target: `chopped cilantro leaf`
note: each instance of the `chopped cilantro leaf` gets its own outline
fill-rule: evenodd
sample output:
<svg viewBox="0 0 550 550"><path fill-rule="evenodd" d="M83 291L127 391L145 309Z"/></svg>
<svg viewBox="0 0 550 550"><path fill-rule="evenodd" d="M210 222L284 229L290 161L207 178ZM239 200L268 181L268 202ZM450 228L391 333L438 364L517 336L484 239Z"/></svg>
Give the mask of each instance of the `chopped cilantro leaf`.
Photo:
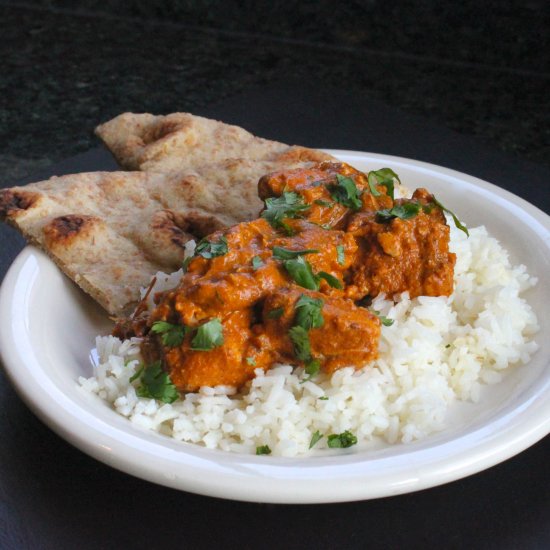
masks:
<svg viewBox="0 0 550 550"><path fill-rule="evenodd" d="M189 257L185 258L182 264L182 268L184 273L187 272L188 267L191 262L194 258L194 256L187 256Z"/></svg>
<svg viewBox="0 0 550 550"><path fill-rule="evenodd" d="M264 446L260 446L256 447L256 455L268 455L272 452L269 446L267 445L262 445Z"/></svg>
<svg viewBox="0 0 550 550"><path fill-rule="evenodd" d="M326 280L329 285L334 288L341 289L343 288L343 286L339 279L328 273L323 271L322 271L318 273L318 278Z"/></svg>
<svg viewBox="0 0 550 550"><path fill-rule="evenodd" d="M154 398L166 403L173 403L179 396L178 392L167 373L162 369L160 361L156 362L144 369L140 380L142 385L137 388L136 393L140 397Z"/></svg>
<svg viewBox="0 0 550 550"><path fill-rule="evenodd" d="M284 313L284 307L280 307L278 308L273 309L267 313L267 318L272 319L277 319L281 317Z"/></svg>
<svg viewBox="0 0 550 550"><path fill-rule="evenodd" d="M209 351L224 344L223 329L221 322L217 317L199 327L191 343L191 349L199 351Z"/></svg>
<svg viewBox="0 0 550 550"><path fill-rule="evenodd" d="M329 201L321 199L318 199L314 200L314 203L320 206L327 207L332 207L334 206L334 202Z"/></svg>
<svg viewBox="0 0 550 550"><path fill-rule="evenodd" d="M252 266L254 270L257 270L264 265L264 263L261 258L260 256L254 256L252 259Z"/></svg>
<svg viewBox="0 0 550 550"><path fill-rule="evenodd" d="M376 186L378 182L377 178L373 174L369 174L368 177L368 183L370 191L373 196L379 196L382 194L377 190Z"/></svg>
<svg viewBox="0 0 550 550"><path fill-rule="evenodd" d="M308 376L308 377L302 380L302 383L306 382L310 380L319 373L320 369L320 364L319 360L313 359L308 362L305 367L304 371Z"/></svg>
<svg viewBox="0 0 550 550"><path fill-rule="evenodd" d="M415 217L419 212L421 208L420 204L416 202L404 202L404 203L396 205L390 209L385 209L377 211L376 213L378 221L383 222L388 222L395 218L399 218L405 220Z"/></svg>
<svg viewBox="0 0 550 550"><path fill-rule="evenodd" d="M394 180L396 180L400 183L399 177L394 171L389 168L383 168L378 170L369 172L368 177L369 186L372 193L373 185L381 185L386 187L387 194L393 201L394 197ZM380 194L377 190L377 193L373 193L373 195L378 196Z"/></svg>
<svg viewBox="0 0 550 550"><path fill-rule="evenodd" d="M301 217L301 213L311 207L307 203L306 205L302 196L294 192L283 192L282 196L275 198L269 198L265 200L265 209L260 216L265 219L276 229L282 229L289 234L292 234L292 229L284 221L285 218L296 218Z"/></svg>
<svg viewBox="0 0 550 550"><path fill-rule="evenodd" d="M225 255L228 251L228 247L227 240L225 236L221 236L219 241L216 243L211 242L206 239L202 239L198 244L195 249L195 256L201 256L206 259L210 259L219 256Z"/></svg>
<svg viewBox="0 0 550 550"><path fill-rule="evenodd" d="M313 433L310 442L309 449L312 449L323 437L323 436L317 429L317 431Z"/></svg>
<svg viewBox="0 0 550 550"><path fill-rule="evenodd" d="M297 358L302 361L309 361L311 357L311 351L309 337L307 330L300 326L293 326L289 331L289 336L293 344L294 353Z"/></svg>
<svg viewBox="0 0 550 550"><path fill-rule="evenodd" d="M437 200L435 196L433 196L433 202L440 208L445 212L452 216L454 222L456 227L462 231L469 237L469 232L466 226L462 224L455 214L444 206Z"/></svg>
<svg viewBox="0 0 550 550"><path fill-rule="evenodd" d="M337 184L332 184L327 187L333 199L343 205L354 210L359 210L363 204L359 198L361 193L352 178L336 174Z"/></svg>
<svg viewBox="0 0 550 550"><path fill-rule="evenodd" d="M315 249L292 250L277 246L274 246L272 250L274 258L280 260L287 260L294 259L298 257L303 255L315 253L319 253L319 250Z"/></svg>
<svg viewBox="0 0 550 550"><path fill-rule="evenodd" d="M373 310L373 312L379 319L383 326L387 326L388 327L393 325L394 321L395 320L386 317L380 314L380 312L376 310Z"/></svg>
<svg viewBox="0 0 550 550"><path fill-rule="evenodd" d="M247 357L246 360L247 364L252 366L256 366L256 361L254 357Z"/></svg>
<svg viewBox="0 0 550 550"><path fill-rule="evenodd" d="M175 347L180 346L183 342L187 329L184 325L177 325L163 321L157 321L152 324L151 330L153 333L160 334L163 345L170 347Z"/></svg>
<svg viewBox="0 0 550 550"><path fill-rule="evenodd" d="M357 443L357 438L354 434L347 430L342 433L338 434L332 434L327 437L328 447L333 448L347 448Z"/></svg>
<svg viewBox="0 0 550 550"><path fill-rule="evenodd" d="M129 379L129 382L132 382L138 379L141 375L144 370L144 365L141 365L135 372L133 376Z"/></svg>
<svg viewBox="0 0 550 550"><path fill-rule="evenodd" d="M301 256L297 258L284 261L283 265L293 280L299 285L310 290L318 290L319 286L319 281L313 272L310 264Z"/></svg>
<svg viewBox="0 0 550 550"><path fill-rule="evenodd" d="M327 396L323 396L319 397L319 400L327 400L330 398Z"/></svg>
<svg viewBox="0 0 550 550"><path fill-rule="evenodd" d="M337 245L336 248L337 256L337 260L338 264L343 265L344 265L345 261L345 250L343 245Z"/></svg>
<svg viewBox="0 0 550 550"><path fill-rule="evenodd" d="M303 294L301 295L295 306L296 310L295 321L295 325L308 330L312 328L321 328L324 324L324 319L322 313L322 309L324 304L322 299L315 299Z"/></svg>

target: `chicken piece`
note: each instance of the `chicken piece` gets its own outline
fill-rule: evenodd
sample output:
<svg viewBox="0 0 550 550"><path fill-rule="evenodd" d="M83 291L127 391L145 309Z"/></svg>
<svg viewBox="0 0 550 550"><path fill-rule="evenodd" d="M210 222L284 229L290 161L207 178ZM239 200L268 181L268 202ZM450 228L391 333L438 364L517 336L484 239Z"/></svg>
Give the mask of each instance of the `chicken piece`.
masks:
<svg viewBox="0 0 550 550"><path fill-rule="evenodd" d="M362 367L376 358L378 354L378 343L380 335L380 320L367 310L357 306L350 300L316 292L287 289L273 294L266 299L263 310L263 327L256 327L255 333L257 338L264 334L269 354L262 358L262 369L265 363L270 364L277 361L300 365L307 361L299 360L296 355L296 350L289 334L290 329L297 324L296 306L302 295L322 301L322 310L323 324L319 327L309 329L308 333L312 359L319 360L322 371L329 373L346 366ZM282 312L280 317L274 317L272 312Z"/></svg>
<svg viewBox="0 0 550 550"><path fill-rule="evenodd" d="M174 383L179 389L187 391L205 385L231 384L239 386L252 376L255 362L261 368L267 368L272 364L259 331L251 332L251 328L255 323L255 309L266 297L295 284L282 259L273 254L276 246L291 252L312 250L305 256L314 273L323 272L335 277L343 286L343 274L353 263L357 248L353 236L340 231L328 231L302 220L292 220L296 233L291 236L278 234L263 218L252 222L239 224L226 231L210 235L209 242L222 247L218 250L208 249L209 254L221 254L212 258L195 257L188 266L188 271L177 288L157 296L159 304L150 316L150 327L158 320L194 329L214 318L220 318L223 328L224 344L207 352L192 351L189 334L181 345L173 347L162 346L159 335L150 334L142 349L150 362L161 358ZM326 294L343 294L342 290L330 286L324 278L317 283ZM253 263L254 258L260 259L258 265Z"/></svg>
<svg viewBox="0 0 550 550"><path fill-rule="evenodd" d="M160 304L151 317L153 321L174 318L173 312L177 313L177 321L189 326L194 326L203 319L250 306L278 288L284 288L293 282L282 261L273 256L273 247L280 247L291 251L316 250L304 256L310 264L314 272L325 272L342 281L343 274L354 261L357 246L352 235L339 231L328 231L302 220L291 220L296 232L293 236L278 234L263 218L252 222L239 224L224 232L215 233L209 237L209 242L216 244L223 243L222 238L226 239L227 251L221 255L208 259L198 256L191 261L179 287L159 297ZM335 291L323 279L319 284L327 292ZM341 247L343 259L340 264L337 247ZM258 259L258 265L253 264L254 258Z"/></svg>
<svg viewBox="0 0 550 550"><path fill-rule="evenodd" d="M172 381L180 391L196 391L202 386L209 386L226 385L238 387L254 376L255 365L246 361L251 334L250 327L252 316L252 308L242 310L230 313L222 319L224 341L222 345L209 350L192 350L192 333L186 336L183 345L176 347L164 347L164 363Z"/></svg>
<svg viewBox="0 0 550 550"><path fill-rule="evenodd" d="M385 187L381 186L376 187L380 195L375 197L370 191L367 175L344 163L324 162L315 167L281 171L269 174L261 178L258 184L258 191L260 198L264 199L281 196L284 192L297 192L309 206L307 210L302 212L300 216L311 222L326 227L341 229L345 223L346 218L351 214L350 209L333 198L334 190L338 185L337 175L352 179L360 195L360 203L364 204L368 209L379 209L391 207L391 199L387 196Z"/></svg>
<svg viewBox="0 0 550 550"><path fill-rule="evenodd" d="M421 206L417 214L409 219L394 218L386 222L380 221L374 211L362 211L351 218L346 230L356 236L359 247L358 260L352 268L346 295L355 299L368 295L372 297L385 292L389 297L407 290L411 298L422 295L431 296L451 295L453 289L453 275L456 258L455 254L449 252L449 228L440 209L433 205L433 197L425 189L418 189L413 195L412 200ZM396 200L395 205L405 204L411 200Z"/></svg>

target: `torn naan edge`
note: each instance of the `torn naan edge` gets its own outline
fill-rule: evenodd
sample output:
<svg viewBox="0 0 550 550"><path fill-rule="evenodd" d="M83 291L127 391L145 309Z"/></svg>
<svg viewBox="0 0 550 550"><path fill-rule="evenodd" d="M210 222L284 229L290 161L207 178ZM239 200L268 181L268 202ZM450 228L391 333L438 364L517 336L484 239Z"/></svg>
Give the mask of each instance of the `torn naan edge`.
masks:
<svg viewBox="0 0 550 550"><path fill-rule="evenodd" d="M30 242L39 246L48 253L64 272L114 316L128 315L139 301L141 288L146 286L158 271L172 272L180 268L184 257L184 244L191 239L201 238L215 231L258 216L263 204L257 195L257 182L262 175L285 168L305 166L311 163L291 162L287 158L283 161L227 160L186 173L122 172L95 172L56 177L22 187L0 190L0 218L17 228Z"/></svg>
<svg viewBox="0 0 550 550"><path fill-rule="evenodd" d="M124 113L96 128L95 133L105 144L115 157L120 166L128 170L134 170L164 172L186 172L208 164L216 163L229 159L243 159L255 161L278 162L298 162L336 160L332 156L319 151L298 146L293 146L257 137L240 127L186 113L175 113L164 116L148 114Z"/></svg>

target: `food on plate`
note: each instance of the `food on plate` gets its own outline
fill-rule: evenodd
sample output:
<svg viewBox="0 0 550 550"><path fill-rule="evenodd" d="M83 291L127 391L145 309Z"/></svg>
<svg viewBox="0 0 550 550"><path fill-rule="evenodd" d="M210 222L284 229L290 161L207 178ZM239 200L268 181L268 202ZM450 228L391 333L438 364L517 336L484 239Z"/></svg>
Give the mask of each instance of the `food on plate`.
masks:
<svg viewBox="0 0 550 550"><path fill-rule="evenodd" d="M257 162L277 163L282 167L304 162L329 160L334 158L326 153L299 146L292 146L258 137L239 127L187 113L173 113L165 116L161 115L125 113L96 127L96 134L100 137L122 167L128 170L137 170L159 172L193 172L197 167L222 162L228 159L244 159Z"/></svg>
<svg viewBox="0 0 550 550"><path fill-rule="evenodd" d="M266 370L276 363L290 363L329 373L352 364L359 369L377 357L380 323L376 315L357 304L383 293L390 297L405 292L411 297L451 295L455 255L448 251L449 231L441 206L425 189L416 190L410 199L394 199L393 192L376 180L376 172L371 172L371 183L366 175L343 163L326 162L313 167L288 170L264 176L258 186L267 206L259 219L216 232L199 243L177 288L157 297L158 307L144 318L138 315L119 325L116 334L145 336L141 351L147 364L159 362L179 391L194 391L203 386L226 385L240 387L259 369ZM218 341L197 345L200 331L216 322ZM179 332L180 338L165 339L168 331Z"/></svg>
<svg viewBox="0 0 550 550"><path fill-rule="evenodd" d="M146 140L152 148L164 131L177 119L177 136L184 132L186 136L182 141L196 153L177 148L171 149L166 142L153 156L166 161L181 153L187 155L180 171L161 172L94 172L57 177L22 187L0 190L0 218L17 228L30 242L43 248L65 273L112 315L121 316L130 313L139 301L139 289L147 285L155 272L177 270L184 257L186 243L242 221L256 219L263 204L257 194L257 181L262 175L277 170L310 166L312 162L333 157L321 152L299 147L291 147L254 137L243 129L189 115L178 114L155 118L151 115L129 115L131 120L145 121L132 124L133 132L138 127L149 133ZM101 127L106 140L112 135L118 136L128 117L122 116ZM207 144L196 143L196 138L211 138ZM122 155L133 146L128 145L120 149ZM130 137L127 143L136 143L137 137ZM244 153L250 154L252 158L243 158ZM150 157L146 151L140 158Z"/></svg>
<svg viewBox="0 0 550 550"><path fill-rule="evenodd" d="M118 326L117 336L97 337L98 363L91 378L79 378L84 390L98 395L135 425L179 440L225 451L288 457L331 450L375 448L382 443L411 442L446 428L448 410L457 400L476 401L483 397L482 385L497 383L510 365L527 362L538 347L532 337L538 329L536 316L521 294L536 283L523 266L513 266L501 245L482 227L466 229L436 198L424 191L416 191L414 199L390 199L397 181L393 172L384 169L363 175L344 165L324 166L265 176L258 187L266 205L261 218L209 236L188 253L184 270L172 275L157 274L155 286L149 290L135 316ZM386 277L378 277L365 260L370 255L374 264L388 267ZM225 375L225 369L234 378L216 386L203 376ZM425 249L417 241L434 233L442 242ZM233 274L227 272L230 261L239 262ZM244 292L229 292L232 283ZM344 360L331 369L331 359ZM357 299L366 292L369 299Z"/></svg>

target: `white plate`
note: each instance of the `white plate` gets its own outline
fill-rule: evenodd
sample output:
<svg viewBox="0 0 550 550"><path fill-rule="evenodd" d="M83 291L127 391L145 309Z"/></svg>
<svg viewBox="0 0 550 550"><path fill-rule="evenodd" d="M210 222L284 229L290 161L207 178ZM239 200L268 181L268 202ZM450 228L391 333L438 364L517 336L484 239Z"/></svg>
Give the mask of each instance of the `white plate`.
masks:
<svg viewBox="0 0 550 550"><path fill-rule="evenodd" d="M367 170L388 166L394 169L408 188L424 186L434 192L443 203L452 207L469 226L485 224L492 235L501 240L512 254L512 261L526 264L531 275L539 276L539 284L527 296L537 313L542 328L536 339L541 347L528 365L514 368L501 384L485 388L481 404L457 404L450 415L448 430L417 443L391 446L367 452L344 451L340 456L318 456L294 459L231 454L173 441L160 435L139 430L97 398L81 390L76 381L80 375L91 376L92 368L88 354L96 334L110 330L104 313L66 278L44 254L29 246L17 258L6 277L0 293L0 348L7 372L17 390L33 411L57 433L88 454L122 471L173 488L219 497L263 502L306 503L348 501L394 495L423 489L463 477L494 465L516 454L545 436L550 430L550 315L550 292L546 281L550 268L550 218L527 202L493 185L454 171L408 159L346 151L329 151L360 169Z"/></svg>

